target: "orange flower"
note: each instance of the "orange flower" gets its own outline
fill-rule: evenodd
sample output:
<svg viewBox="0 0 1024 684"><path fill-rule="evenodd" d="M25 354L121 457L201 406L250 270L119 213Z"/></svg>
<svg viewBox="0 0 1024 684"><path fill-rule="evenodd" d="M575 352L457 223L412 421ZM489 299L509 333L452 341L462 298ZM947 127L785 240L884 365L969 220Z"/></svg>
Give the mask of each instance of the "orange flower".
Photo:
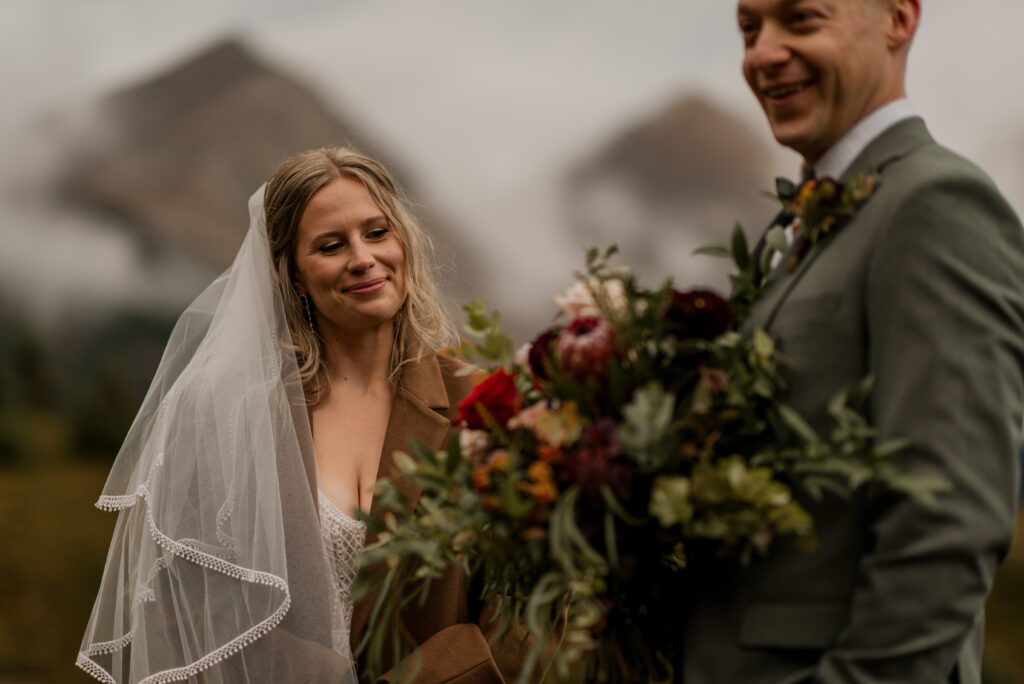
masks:
<svg viewBox="0 0 1024 684"><path fill-rule="evenodd" d="M552 479L553 472L551 467L546 461L536 461L527 468L527 475L532 481L539 482Z"/></svg>
<svg viewBox="0 0 1024 684"><path fill-rule="evenodd" d="M548 504L557 497L557 488L553 480L553 471L550 465L543 461L536 461L529 466L526 474L530 482L526 483L520 483L520 489L533 498L540 504Z"/></svg>
<svg viewBox="0 0 1024 684"><path fill-rule="evenodd" d="M545 445L540 445L538 448L538 454L540 459L544 462L550 464L556 464L561 462L563 458L563 454L561 448L557 446Z"/></svg>
<svg viewBox="0 0 1024 684"><path fill-rule="evenodd" d="M500 470L506 472L510 471L511 465L510 454L504 449L494 451L487 461L487 467L490 469Z"/></svg>
<svg viewBox="0 0 1024 684"><path fill-rule="evenodd" d="M548 535L547 530L541 527L529 527L521 533L521 536L524 541L530 541L546 539Z"/></svg>
<svg viewBox="0 0 1024 684"><path fill-rule="evenodd" d="M808 201L813 195L817 187L817 182L813 180L807 180L799 189L796 197L794 200L794 205L799 208L805 207Z"/></svg>
<svg viewBox="0 0 1024 684"><path fill-rule="evenodd" d="M502 508L499 497L492 495L486 495L481 497L481 503L485 509L491 512L500 512Z"/></svg>
<svg viewBox="0 0 1024 684"><path fill-rule="evenodd" d="M485 490L491 483L490 473L490 469L484 465L475 467L472 473L473 488L477 491Z"/></svg>
<svg viewBox="0 0 1024 684"><path fill-rule="evenodd" d="M550 503L556 499L558 492L556 487L551 480L542 482L532 483L522 485L522 490L539 504L544 505Z"/></svg>

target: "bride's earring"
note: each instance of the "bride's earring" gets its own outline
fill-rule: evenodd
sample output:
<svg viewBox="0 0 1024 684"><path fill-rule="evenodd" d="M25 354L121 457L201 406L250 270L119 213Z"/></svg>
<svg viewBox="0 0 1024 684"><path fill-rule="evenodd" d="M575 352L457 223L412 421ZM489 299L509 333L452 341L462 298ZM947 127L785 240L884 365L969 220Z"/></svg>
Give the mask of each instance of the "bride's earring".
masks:
<svg viewBox="0 0 1024 684"><path fill-rule="evenodd" d="M308 296L304 293L299 293L298 295L303 305L305 316L311 331L315 333L315 329L314 320L311 309Z"/></svg>

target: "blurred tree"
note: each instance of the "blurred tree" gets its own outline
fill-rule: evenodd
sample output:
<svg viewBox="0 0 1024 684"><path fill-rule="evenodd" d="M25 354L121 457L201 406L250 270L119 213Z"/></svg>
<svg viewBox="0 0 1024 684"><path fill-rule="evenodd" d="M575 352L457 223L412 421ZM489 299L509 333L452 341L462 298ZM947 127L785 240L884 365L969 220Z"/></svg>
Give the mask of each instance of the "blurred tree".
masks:
<svg viewBox="0 0 1024 684"><path fill-rule="evenodd" d="M85 333L79 332L71 364L74 371L65 374L68 379L67 396L72 397L68 410L76 453L81 457L108 461L113 459L123 441L156 369L172 325L169 319L138 312L123 312Z"/></svg>
<svg viewBox="0 0 1024 684"><path fill-rule="evenodd" d="M53 372L52 363L40 338L33 330L26 326L20 326L16 332L12 353L12 362L16 389L21 403L31 409L41 410L54 408L58 396L57 385Z"/></svg>
<svg viewBox="0 0 1024 684"><path fill-rule="evenodd" d="M72 412L73 429L76 452L83 456L112 460L124 439L141 399L140 394L129 376L128 369L114 357L106 357L102 362L93 380Z"/></svg>

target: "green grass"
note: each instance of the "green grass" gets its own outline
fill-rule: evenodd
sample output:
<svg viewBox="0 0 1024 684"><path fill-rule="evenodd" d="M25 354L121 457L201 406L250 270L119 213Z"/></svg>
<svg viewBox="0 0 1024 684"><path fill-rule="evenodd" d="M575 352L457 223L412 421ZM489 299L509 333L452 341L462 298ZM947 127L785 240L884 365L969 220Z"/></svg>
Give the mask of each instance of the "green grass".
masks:
<svg viewBox="0 0 1024 684"><path fill-rule="evenodd" d="M0 596L4 605L0 615L0 683L67 682L95 681L73 666L101 575L115 516L92 507L105 481L108 465L57 464L0 471L0 537L5 543L0 558Z"/></svg>
<svg viewBox="0 0 1024 684"><path fill-rule="evenodd" d="M83 683L95 681L73 666L98 585L116 515L93 508L105 480L107 464L47 462L31 467L0 469L0 539L5 540L0 562L0 684L56 682ZM1020 635L1024 627L1024 515L1019 519L1014 550L997 575L995 586L988 604L985 684L1007 684L1024 681L1024 655Z"/></svg>

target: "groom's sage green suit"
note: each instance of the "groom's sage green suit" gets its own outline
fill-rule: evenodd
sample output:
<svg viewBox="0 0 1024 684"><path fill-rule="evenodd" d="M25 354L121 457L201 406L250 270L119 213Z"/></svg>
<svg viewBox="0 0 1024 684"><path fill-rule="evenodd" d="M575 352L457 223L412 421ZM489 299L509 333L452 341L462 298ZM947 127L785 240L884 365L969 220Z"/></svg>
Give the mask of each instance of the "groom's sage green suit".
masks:
<svg viewBox="0 0 1024 684"><path fill-rule="evenodd" d="M853 218L810 249L793 273L783 264L774 271L752 313L751 324L769 330L792 362L790 404L823 430L827 400L870 374L876 379L869 413L883 440L905 436L914 445L896 460L911 475L942 476L951 487L932 510L878 487L862 489L851 501L832 498L809 504L821 542L810 552L782 543L746 569L729 570L702 587L688 616L682 675L686 684L825 682L979 683L984 601L996 568L1012 539L1020 474L1017 458L1024 398L1024 233L1016 216L986 175L973 165L936 144L918 117L898 122L869 144L844 174L844 182L863 172L876 172L881 184Z"/></svg>

